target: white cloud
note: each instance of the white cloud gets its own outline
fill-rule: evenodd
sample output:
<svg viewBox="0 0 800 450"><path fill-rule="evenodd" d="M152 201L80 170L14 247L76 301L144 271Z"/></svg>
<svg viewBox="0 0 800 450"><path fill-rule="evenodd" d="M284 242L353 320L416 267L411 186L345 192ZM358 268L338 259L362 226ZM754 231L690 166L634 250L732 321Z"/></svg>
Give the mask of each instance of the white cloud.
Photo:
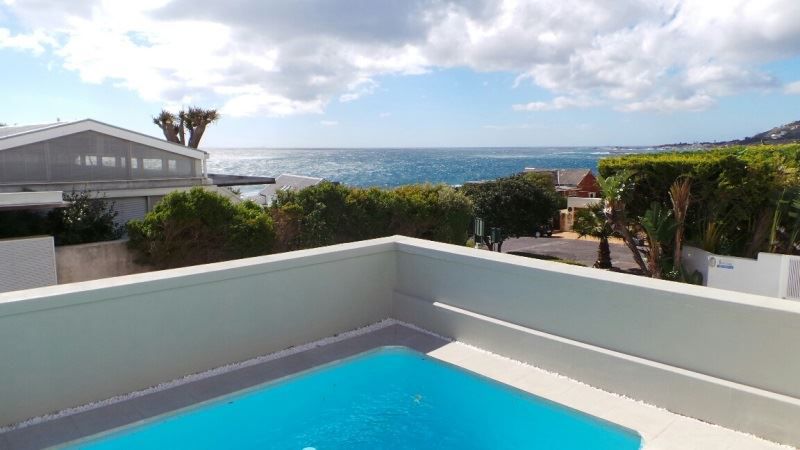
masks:
<svg viewBox="0 0 800 450"><path fill-rule="evenodd" d="M0 50L5 48L25 51L29 51L37 55L43 53L47 47L54 44L55 40L42 31L38 30L28 34L12 34L11 31L5 28L0 28Z"/></svg>
<svg viewBox="0 0 800 450"><path fill-rule="evenodd" d="M137 92L143 98L170 104L187 97L210 106L216 102L230 115L285 115L323 112L331 100L353 101L376 92L379 76L419 74L442 68L467 67L477 71L508 71L517 75L517 84L532 83L551 92L553 101L514 105L515 109L526 111L566 109L601 104L627 111L663 111L696 110L713 106L718 98L749 90L779 89L779 82L762 68L763 64L800 56L800 4L795 0L418 0L375 2L359 0L284 2L238 0L235 5L215 0L145 0L133 2L118 0L19 0L0 5L0 13L19 26L15 32L0 27L0 47L42 53L49 52L88 83L111 83ZM785 88L789 93L799 89L794 83Z"/></svg>
<svg viewBox="0 0 800 450"><path fill-rule="evenodd" d="M570 108L583 108L596 105L597 102L588 98L572 98L561 96L559 96L548 102L538 101L522 104L516 104L512 105L512 108L517 111L545 111L560 110Z"/></svg>
<svg viewBox="0 0 800 450"><path fill-rule="evenodd" d="M339 97L340 102L348 102L356 100L363 96L372 94L379 84L370 78L361 78L351 83L347 86L348 92Z"/></svg>
<svg viewBox="0 0 800 450"><path fill-rule="evenodd" d="M798 81L792 82L787 84L784 89L785 93L790 94L800 95L800 80Z"/></svg>
<svg viewBox="0 0 800 450"><path fill-rule="evenodd" d="M698 94L687 98L666 97L662 98L651 98L641 101L633 102L622 105L617 108L622 111L631 112L662 112L685 111L701 111L707 109L715 104L714 98L704 94Z"/></svg>
<svg viewBox="0 0 800 450"><path fill-rule="evenodd" d="M319 123L323 126L330 127L339 125L339 123L338 121L330 120L323 120Z"/></svg>

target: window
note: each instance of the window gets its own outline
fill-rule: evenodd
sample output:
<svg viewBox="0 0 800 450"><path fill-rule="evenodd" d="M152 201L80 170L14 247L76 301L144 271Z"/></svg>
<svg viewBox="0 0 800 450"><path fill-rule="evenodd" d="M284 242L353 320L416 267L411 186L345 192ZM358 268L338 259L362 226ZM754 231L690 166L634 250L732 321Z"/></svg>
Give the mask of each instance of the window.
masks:
<svg viewBox="0 0 800 450"><path fill-rule="evenodd" d="M131 161L131 168L134 169L138 169L139 165L138 163L138 159L136 158L132 158Z"/></svg>
<svg viewBox="0 0 800 450"><path fill-rule="evenodd" d="M175 160L168 160L168 171L173 173L177 171L177 161Z"/></svg>
<svg viewBox="0 0 800 450"><path fill-rule="evenodd" d="M101 159L101 163L103 167L116 167L116 157L103 156Z"/></svg>
<svg viewBox="0 0 800 450"><path fill-rule="evenodd" d="M86 167L87 166L97 166L98 164L98 157L95 155L85 155L84 158Z"/></svg>
<svg viewBox="0 0 800 450"><path fill-rule="evenodd" d="M163 162L161 159L147 158L143 158L143 168L146 170L159 170L157 171L163 170Z"/></svg>

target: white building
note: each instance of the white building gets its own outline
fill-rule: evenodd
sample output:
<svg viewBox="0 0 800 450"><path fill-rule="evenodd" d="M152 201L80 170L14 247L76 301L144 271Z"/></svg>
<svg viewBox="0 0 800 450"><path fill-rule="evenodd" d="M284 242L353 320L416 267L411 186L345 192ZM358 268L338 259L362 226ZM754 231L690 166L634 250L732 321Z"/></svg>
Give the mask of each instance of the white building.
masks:
<svg viewBox="0 0 800 450"><path fill-rule="evenodd" d="M289 174L281 174L275 179L274 184L269 184L256 196L250 199L260 204L268 206L274 202L279 191L296 191L319 184L325 179L321 178Z"/></svg>
<svg viewBox="0 0 800 450"><path fill-rule="evenodd" d="M0 127L0 193L51 191L89 191L113 200L118 213L117 220L120 224L144 216L163 196L172 191L189 189L195 186L205 186L236 198L230 191L216 189L221 186L274 182L272 178L260 178L219 176L220 181L206 171L207 152L168 142L164 140L90 119L37 125Z"/></svg>

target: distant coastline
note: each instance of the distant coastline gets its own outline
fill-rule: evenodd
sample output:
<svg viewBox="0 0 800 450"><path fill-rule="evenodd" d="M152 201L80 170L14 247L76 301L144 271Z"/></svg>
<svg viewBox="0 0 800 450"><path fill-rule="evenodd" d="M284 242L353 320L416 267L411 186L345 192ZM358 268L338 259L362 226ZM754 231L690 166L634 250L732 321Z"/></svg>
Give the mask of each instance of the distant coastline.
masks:
<svg viewBox="0 0 800 450"><path fill-rule="evenodd" d="M208 149L210 156L208 163L209 171L219 173L232 173L257 176L275 176L285 173L313 176L356 186L368 186L391 187L407 184L426 182L459 185L469 181L492 179L520 172L526 167L547 168L587 168L596 172L598 161L602 158L617 155L663 151L656 147L514 147L492 148L450 148L279 149L250 148ZM257 187L242 188L244 196L257 192Z"/></svg>

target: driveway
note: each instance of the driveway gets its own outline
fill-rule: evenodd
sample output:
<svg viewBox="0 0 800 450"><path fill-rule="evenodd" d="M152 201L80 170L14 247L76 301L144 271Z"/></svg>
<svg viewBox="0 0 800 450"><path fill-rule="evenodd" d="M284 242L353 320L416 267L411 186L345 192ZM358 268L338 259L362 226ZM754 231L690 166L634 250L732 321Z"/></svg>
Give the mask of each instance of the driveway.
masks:
<svg viewBox="0 0 800 450"><path fill-rule="evenodd" d="M563 236L555 235L549 238L545 237L539 238L529 237L515 238L504 241L502 248L503 253L525 253L535 255L540 255L572 260L579 262L589 267L593 266L597 258L598 240L576 239L571 235ZM616 243L610 243L612 263L614 267L624 271L638 268L631 255L630 251L624 244Z"/></svg>

